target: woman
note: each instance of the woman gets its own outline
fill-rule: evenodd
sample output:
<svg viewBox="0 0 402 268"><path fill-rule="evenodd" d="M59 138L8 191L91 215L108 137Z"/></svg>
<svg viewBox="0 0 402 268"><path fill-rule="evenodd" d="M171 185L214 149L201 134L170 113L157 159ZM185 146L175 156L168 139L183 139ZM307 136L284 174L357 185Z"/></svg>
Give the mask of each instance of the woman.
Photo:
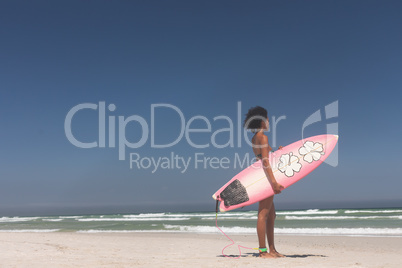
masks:
<svg viewBox="0 0 402 268"><path fill-rule="evenodd" d="M244 124L245 128L250 130L255 133L252 139L252 143L253 151L257 159L261 159L266 176L273 189L275 194L279 194L283 188L276 180L273 174L269 161L269 153L272 149L269 145L267 136L263 133L269 129L269 122L267 114L267 110L259 106L257 106L250 109L247 114ZM259 243L259 256L263 258L270 258L285 257L276 251L274 244L274 224L276 216L273 200L274 196L271 196L259 202L257 226L257 232ZM269 251L266 247L266 243L265 236L267 236Z"/></svg>

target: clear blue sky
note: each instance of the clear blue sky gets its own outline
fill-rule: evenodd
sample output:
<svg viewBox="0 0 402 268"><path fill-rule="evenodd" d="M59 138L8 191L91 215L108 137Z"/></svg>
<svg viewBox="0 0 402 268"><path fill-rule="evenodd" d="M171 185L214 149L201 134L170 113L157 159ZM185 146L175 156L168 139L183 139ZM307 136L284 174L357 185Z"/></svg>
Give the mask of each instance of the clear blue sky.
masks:
<svg viewBox="0 0 402 268"><path fill-rule="evenodd" d="M130 169L128 160L119 160L117 148L80 149L71 144L65 135L64 122L69 110L78 104L106 102L117 107L105 116L140 116L150 123L151 104L166 103L178 107L188 119L196 115L202 115L212 122L212 132L229 126L223 120L213 122L213 116L225 115L236 121L237 103L241 101L243 117L249 107L259 105L266 107L270 117L287 116L277 125L277 145L285 145L301 139L302 123L316 111L335 101L339 103L339 116L315 124L306 130L306 136L325 133L327 123L339 123L339 165L334 167L324 164L304 179L275 198L278 208L317 207L321 205L378 206L401 206L401 150L402 48L402 1L192 1L1 1L0 10L0 214L66 213L155 210L198 210L215 209L211 194L242 169L195 169L193 164L184 174L177 170ZM143 157L170 156L171 152L184 157L194 157L195 153L233 159L235 154L251 153L251 148L244 144L230 148L193 148L184 139L171 148L159 149L152 148L149 140L139 149L127 148L126 153L137 153ZM74 135L83 142L97 141L98 116L96 111L86 109L76 114L72 125ZM156 118L156 142L169 142L178 136L180 126L178 117L173 110L161 109ZM127 126L127 139L133 142L140 138L139 124L132 123ZM198 133L191 137L199 144L210 142L211 133ZM205 124L198 120L191 126L204 128ZM222 133L219 139L223 144L229 135ZM267 135L272 140L272 132Z"/></svg>

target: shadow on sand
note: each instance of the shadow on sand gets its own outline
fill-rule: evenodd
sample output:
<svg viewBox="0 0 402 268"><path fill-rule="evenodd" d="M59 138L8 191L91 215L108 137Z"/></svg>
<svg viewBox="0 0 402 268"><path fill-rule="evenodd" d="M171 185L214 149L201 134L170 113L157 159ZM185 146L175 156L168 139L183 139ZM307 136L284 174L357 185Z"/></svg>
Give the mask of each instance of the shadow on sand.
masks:
<svg viewBox="0 0 402 268"><path fill-rule="evenodd" d="M325 255L306 254L295 254L293 255L285 255L286 258L299 258L316 257L329 257ZM257 253L244 253L246 254L242 254L240 257L242 258L247 257L259 257L259 254ZM227 255L228 258L229 257L233 258L237 258L239 257L239 255ZM222 255L218 255L217 257L226 257L227 256Z"/></svg>
<svg viewBox="0 0 402 268"><path fill-rule="evenodd" d="M315 257L327 257L329 256L323 255L307 254L302 254L300 255L296 254L294 255L284 255L288 258L300 258Z"/></svg>

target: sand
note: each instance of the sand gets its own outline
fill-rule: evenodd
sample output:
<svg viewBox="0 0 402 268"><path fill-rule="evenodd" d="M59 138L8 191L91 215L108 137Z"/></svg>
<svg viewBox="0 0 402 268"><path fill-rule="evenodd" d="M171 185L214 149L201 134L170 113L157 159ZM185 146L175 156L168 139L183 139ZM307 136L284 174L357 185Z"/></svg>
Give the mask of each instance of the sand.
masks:
<svg viewBox="0 0 402 268"><path fill-rule="evenodd" d="M243 250L241 259L232 259L222 256L221 249L230 242L224 236L216 234L160 233L45 233L14 233L0 232L0 267L169 267L289 267L402 267L402 237L351 237L329 236L298 236L276 235L276 247L278 251L286 255L286 258L272 259L264 259L258 258L255 250ZM257 239L255 235L230 235L237 243L247 247L257 247ZM225 251L226 254L237 254L237 246L232 246Z"/></svg>

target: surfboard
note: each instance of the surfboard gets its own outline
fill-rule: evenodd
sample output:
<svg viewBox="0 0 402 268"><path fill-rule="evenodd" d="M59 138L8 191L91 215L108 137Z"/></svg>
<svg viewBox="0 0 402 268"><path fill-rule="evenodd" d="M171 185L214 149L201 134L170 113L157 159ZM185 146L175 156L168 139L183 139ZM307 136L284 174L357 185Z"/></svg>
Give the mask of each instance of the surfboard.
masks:
<svg viewBox="0 0 402 268"><path fill-rule="evenodd" d="M319 166L326 159L336 146L338 139L338 135L331 135L325 134L306 138L286 146L281 149L269 154L269 159L272 170L277 182L286 188L295 183L307 175ZM221 212L228 211L253 204L273 195L274 192L264 172L262 161L259 160L240 172L218 190L212 197L220 202L219 208Z"/></svg>

